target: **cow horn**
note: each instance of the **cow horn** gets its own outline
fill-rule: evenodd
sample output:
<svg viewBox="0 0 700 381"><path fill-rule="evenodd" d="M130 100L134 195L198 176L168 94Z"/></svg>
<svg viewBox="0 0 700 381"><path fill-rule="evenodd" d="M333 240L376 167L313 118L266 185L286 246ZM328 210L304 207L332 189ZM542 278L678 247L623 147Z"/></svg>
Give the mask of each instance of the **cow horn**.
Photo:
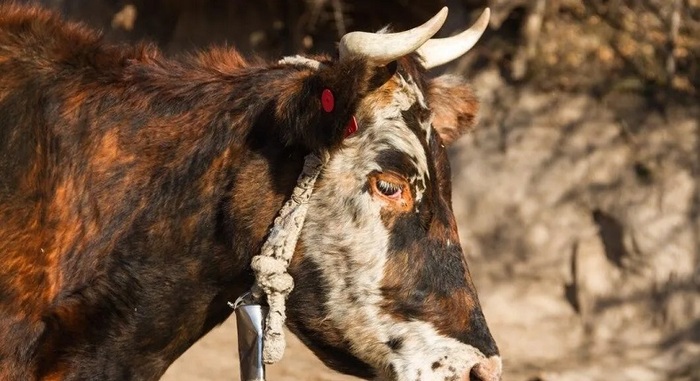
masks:
<svg viewBox="0 0 700 381"><path fill-rule="evenodd" d="M404 32L392 33L381 33L353 32L345 34L340 40L339 51L340 59L352 56L365 56L373 62L382 65L390 62L400 57L413 52L431 38L442 26L446 19L448 11L447 7L443 7L438 13L424 24Z"/></svg>
<svg viewBox="0 0 700 381"><path fill-rule="evenodd" d="M474 46L488 26L490 15L490 11L487 7L474 24L468 29L457 35L450 37L438 39L430 39L417 50L423 59L425 68L430 69L442 65L462 56Z"/></svg>

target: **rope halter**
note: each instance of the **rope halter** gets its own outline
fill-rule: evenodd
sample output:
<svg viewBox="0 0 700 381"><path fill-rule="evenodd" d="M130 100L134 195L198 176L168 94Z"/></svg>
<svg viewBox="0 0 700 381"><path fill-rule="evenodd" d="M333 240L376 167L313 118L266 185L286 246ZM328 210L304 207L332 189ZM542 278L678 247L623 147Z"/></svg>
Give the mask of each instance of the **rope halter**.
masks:
<svg viewBox="0 0 700 381"><path fill-rule="evenodd" d="M285 347L285 335L283 330L286 317L286 307L285 302L294 285L293 279L288 272L288 267L293 255L308 208L308 202L312 194L315 182L323 167L330 157L326 151L318 154L310 154L306 156L303 169L298 179L290 199L284 204L275 220L267 240L263 245L260 254L253 257L251 261L251 266L255 274L255 282L251 290L252 297L255 301L261 303L266 298L269 309L266 319L263 340L263 362L267 364L275 363L282 358Z"/></svg>

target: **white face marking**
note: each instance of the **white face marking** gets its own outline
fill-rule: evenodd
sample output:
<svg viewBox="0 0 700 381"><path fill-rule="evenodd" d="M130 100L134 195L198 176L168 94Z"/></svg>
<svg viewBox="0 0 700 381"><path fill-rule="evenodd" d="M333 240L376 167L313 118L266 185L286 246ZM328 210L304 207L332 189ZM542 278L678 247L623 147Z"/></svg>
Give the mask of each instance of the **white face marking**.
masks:
<svg viewBox="0 0 700 381"><path fill-rule="evenodd" d="M424 94L420 90L417 84L413 79L409 77L408 80L404 79L402 75L398 75L401 84L402 90L399 91L404 91L414 95L414 103L418 103L421 107L426 109L428 108ZM426 131L426 141L429 140L432 128L431 120L426 122L420 126Z"/></svg>
<svg viewBox="0 0 700 381"><path fill-rule="evenodd" d="M388 105L380 107L372 104L365 104L360 106L370 110L375 119L373 125L363 126L364 131L357 137L350 140L360 139L361 148L365 151L362 157L366 160L375 162L375 170L382 170L376 160L379 153L385 150L400 151L410 157L417 171L417 175L408 178L409 182L415 187L416 203L421 201L425 189L425 185L430 179L426 153L419 139L403 120L402 113L408 110L416 103L421 107L427 109L424 98L417 85L411 78L407 80L398 74L395 79L398 86L391 101ZM426 132L426 136L430 135L431 126L429 121L420 125Z"/></svg>
<svg viewBox="0 0 700 381"><path fill-rule="evenodd" d="M322 273L322 282L328 289L325 321L330 320L350 345L350 352L377 370L379 379L406 380L437 380L460 379L475 364L486 358L477 348L440 334L431 323L423 321L400 321L383 311L381 307L383 300L381 288L388 256L390 233L381 219L382 203L366 191L368 174L383 170L377 160L379 153L385 150L400 151L409 156L418 174L410 180L416 195L416 205L421 201L429 177L427 155L417 136L406 125L401 114L417 102L425 104L423 97L412 80L407 81L399 77L399 85L389 106L381 107L364 104L359 107L369 107L375 118L375 124L362 126L356 135L346 140L342 148L334 153L321 175L322 180L312 196L302 235L304 257L314 262ZM392 349L387 343L393 339L403 343L399 349ZM428 137L431 129L423 126Z"/></svg>
<svg viewBox="0 0 700 381"><path fill-rule="evenodd" d="M451 338L440 335L429 323L415 321L411 322L395 323L388 327L394 337L402 337L404 341L403 346L397 351L389 355L390 363L396 375L380 375L378 379L388 379L393 376L398 380L438 380L461 379L461 376L467 374L472 367L485 359L482 353L477 349Z"/></svg>
<svg viewBox="0 0 700 381"><path fill-rule="evenodd" d="M336 156L329 164L323 176L331 183L342 185L317 189L310 203L309 213L302 233L305 256L317 264L322 273L323 282L328 288L326 316L344 335L355 355L379 371L379 380L447 380L467 373L472 366L485 358L478 349L442 335L429 322L413 321L398 321L380 309L383 298L380 289L387 257L389 234L380 217L381 204L362 191L366 179L358 180L343 170L347 165L343 158ZM392 350L386 343L393 339L402 340L402 347L397 351ZM357 215L357 219L353 220L353 212Z"/></svg>

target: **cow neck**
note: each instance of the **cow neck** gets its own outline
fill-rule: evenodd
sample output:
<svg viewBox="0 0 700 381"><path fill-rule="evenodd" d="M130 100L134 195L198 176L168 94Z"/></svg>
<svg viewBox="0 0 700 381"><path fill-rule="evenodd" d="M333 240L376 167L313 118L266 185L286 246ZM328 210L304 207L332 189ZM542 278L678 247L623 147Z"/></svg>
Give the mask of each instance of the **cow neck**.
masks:
<svg viewBox="0 0 700 381"><path fill-rule="evenodd" d="M265 241L262 246L260 254L251 258L251 267L255 275L255 281L250 291L239 297L235 304L229 304L234 308L243 304L267 304L268 310L264 326L262 359L265 364L271 364L277 362L282 358L286 344L284 330L286 315L286 300L294 285L288 270L308 208L308 202L313 192L315 181L329 158L328 152L309 153L305 158L303 169L297 180L297 183L290 197L281 208ZM323 66L320 62L300 56L284 57L277 64L305 66L317 70Z"/></svg>

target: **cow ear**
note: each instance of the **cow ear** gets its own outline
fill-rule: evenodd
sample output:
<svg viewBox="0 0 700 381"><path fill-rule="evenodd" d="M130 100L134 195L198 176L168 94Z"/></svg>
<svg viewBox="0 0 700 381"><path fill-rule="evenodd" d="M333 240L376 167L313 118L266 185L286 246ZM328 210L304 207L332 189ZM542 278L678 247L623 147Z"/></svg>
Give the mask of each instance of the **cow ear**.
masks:
<svg viewBox="0 0 700 381"><path fill-rule="evenodd" d="M444 75L429 81L428 100L433 114L433 127L438 133L445 144L450 144L456 140L466 132L472 129L476 123L476 118L479 108L479 104L477 99L470 87L460 77L449 75Z"/></svg>

